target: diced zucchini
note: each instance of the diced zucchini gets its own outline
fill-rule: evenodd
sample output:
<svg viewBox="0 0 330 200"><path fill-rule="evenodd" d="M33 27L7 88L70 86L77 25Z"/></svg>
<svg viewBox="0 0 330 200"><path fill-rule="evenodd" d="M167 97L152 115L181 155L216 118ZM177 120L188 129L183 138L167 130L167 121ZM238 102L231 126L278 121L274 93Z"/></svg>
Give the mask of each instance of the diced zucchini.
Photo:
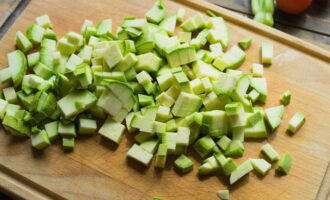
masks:
<svg viewBox="0 0 330 200"><path fill-rule="evenodd" d="M62 113L65 117L65 118L69 118L87 109L93 105L97 100L96 96L87 90L76 90L71 92L58 101L58 105Z"/></svg>
<svg viewBox="0 0 330 200"><path fill-rule="evenodd" d="M249 172L253 170L253 168L251 164L250 160L247 160L245 161L241 164L231 173L230 178L230 183L231 185L234 184L234 183L245 175L249 173Z"/></svg>
<svg viewBox="0 0 330 200"><path fill-rule="evenodd" d="M217 144L223 151L227 151L226 150L230 144L231 143L231 139L226 136L221 137L218 141Z"/></svg>
<svg viewBox="0 0 330 200"><path fill-rule="evenodd" d="M216 171L220 169L220 166L218 162L214 156L212 156L208 158L203 161L201 166L198 169L198 173L202 175L207 175L215 173Z"/></svg>
<svg viewBox="0 0 330 200"><path fill-rule="evenodd" d="M70 136L64 136L62 139L62 143L63 149L67 150L71 150L69 151L73 150L75 143L75 138Z"/></svg>
<svg viewBox="0 0 330 200"><path fill-rule="evenodd" d="M208 77L213 80L217 80L219 78L220 72L211 65L204 62L200 60L197 60L197 61L193 63L193 71L196 75L196 77L201 78Z"/></svg>
<svg viewBox="0 0 330 200"><path fill-rule="evenodd" d="M6 87L8 88L4 88L2 91L6 101L10 103L16 103L17 101L17 97L15 89L12 87Z"/></svg>
<svg viewBox="0 0 330 200"><path fill-rule="evenodd" d="M111 33L112 31L112 19L107 19L105 20L104 20L98 23L96 27L96 35L99 36L106 35L104 34Z"/></svg>
<svg viewBox="0 0 330 200"><path fill-rule="evenodd" d="M7 55L8 59L9 66L9 70L4 69L0 72L3 72L7 74L8 78L10 78L10 74L13 82L13 84L15 88L21 85L22 80L24 76L26 73L27 66L27 62L25 56L23 52L19 50L17 50L12 52ZM4 82L8 79L7 78L3 78L3 74L1 80L3 82Z"/></svg>
<svg viewBox="0 0 330 200"><path fill-rule="evenodd" d="M271 164L270 164L266 161L263 159L250 159L252 165L254 169L260 173L261 175L265 175L271 168Z"/></svg>
<svg viewBox="0 0 330 200"><path fill-rule="evenodd" d="M242 142L238 140L232 140L227 148L226 147L225 154L227 156L242 156L244 152L244 147Z"/></svg>
<svg viewBox="0 0 330 200"><path fill-rule="evenodd" d="M261 64L253 64L252 67L252 72L253 76L258 77L262 77L264 73L263 65Z"/></svg>
<svg viewBox="0 0 330 200"><path fill-rule="evenodd" d="M32 146L37 149L43 149L49 146L50 145L50 141L46 131L44 130L42 130L37 133L31 134L31 138Z"/></svg>
<svg viewBox="0 0 330 200"><path fill-rule="evenodd" d="M228 130L228 119L225 112L221 110L213 110L211 111L203 112L203 124L208 130L210 136L215 138L219 138L227 134Z"/></svg>
<svg viewBox="0 0 330 200"><path fill-rule="evenodd" d="M262 42L261 47L261 62L264 64L272 64L273 54L273 44L268 42Z"/></svg>
<svg viewBox="0 0 330 200"><path fill-rule="evenodd" d="M140 146L149 152L153 154L155 153L158 147L159 140L157 139L152 139L145 141L140 144Z"/></svg>
<svg viewBox="0 0 330 200"><path fill-rule="evenodd" d="M79 118L78 127L79 127L78 129L78 133L84 135L88 134L92 134L96 132L97 126L96 120L81 118Z"/></svg>
<svg viewBox="0 0 330 200"><path fill-rule="evenodd" d="M175 30L177 18L175 13L170 15L169 15L164 18L166 19L163 19L159 25L159 27L166 31L169 35L173 35Z"/></svg>
<svg viewBox="0 0 330 200"><path fill-rule="evenodd" d="M24 52L25 53L32 49L33 47L32 43L29 40L23 33L19 31L19 32L16 33L16 44L17 48Z"/></svg>
<svg viewBox="0 0 330 200"><path fill-rule="evenodd" d="M229 190L221 190L217 191L217 196L222 200L229 200Z"/></svg>
<svg viewBox="0 0 330 200"><path fill-rule="evenodd" d="M229 95L234 91L236 84L237 80L235 76L225 73L220 73L218 79L219 77L219 79L213 82L213 84L214 92L219 95L220 94L224 94Z"/></svg>
<svg viewBox="0 0 330 200"><path fill-rule="evenodd" d="M241 50L237 45L234 46L224 54L220 56L214 60L213 65L221 71L225 70L226 69L233 69L239 67L244 61L246 56L245 52Z"/></svg>
<svg viewBox="0 0 330 200"><path fill-rule="evenodd" d="M252 39L248 38L242 40L241 39L238 43L241 48L245 50L251 45Z"/></svg>
<svg viewBox="0 0 330 200"><path fill-rule="evenodd" d="M305 123L305 117L302 113L298 112L296 112L293 117L289 120L288 127L287 129L293 133L297 132L301 126Z"/></svg>
<svg viewBox="0 0 330 200"><path fill-rule="evenodd" d="M274 131L280 124L281 123L284 112L284 106L282 105L280 106L273 107L271 108L265 109L265 113L266 119L272 130Z"/></svg>
<svg viewBox="0 0 330 200"><path fill-rule="evenodd" d="M155 167L164 168L166 163L167 155L167 144L159 144L158 149L156 155L155 163Z"/></svg>
<svg viewBox="0 0 330 200"><path fill-rule="evenodd" d="M263 103L265 103L268 95L267 87L267 83L265 78L251 78L251 87L255 89L259 94L259 96L258 100L259 100Z"/></svg>
<svg viewBox="0 0 330 200"><path fill-rule="evenodd" d="M50 19L48 15L46 14L41 16L40 16L36 18L36 23L43 28L51 28L53 27Z"/></svg>
<svg viewBox="0 0 330 200"><path fill-rule="evenodd" d="M72 137L76 137L76 132L74 123L69 123L67 124L61 121L58 126L58 134L62 135L63 136Z"/></svg>
<svg viewBox="0 0 330 200"><path fill-rule="evenodd" d="M58 136L58 130L59 122L57 121L52 121L54 122L50 122L46 124L45 125L45 131L46 131L50 141L51 141L57 138Z"/></svg>
<svg viewBox="0 0 330 200"><path fill-rule="evenodd" d="M194 148L197 153L203 158L207 156L212 150L215 145L216 145L212 138L208 136L205 136L201 138L194 144Z"/></svg>
<svg viewBox="0 0 330 200"><path fill-rule="evenodd" d="M182 117L186 116L190 114L199 110L202 104L202 99L196 95L183 92L181 92L173 107L172 112L175 116Z"/></svg>
<svg viewBox="0 0 330 200"><path fill-rule="evenodd" d="M168 62L171 67L176 67L181 65L188 64L196 60L196 52L194 48L192 47L186 46L188 47L181 47L174 50L167 54L169 55L166 56Z"/></svg>
<svg viewBox="0 0 330 200"><path fill-rule="evenodd" d="M291 153L290 155L287 151L281 158L279 161L277 167L276 165L276 170L285 174L288 174L291 168L292 162L292 158Z"/></svg>
<svg viewBox="0 0 330 200"><path fill-rule="evenodd" d="M273 161L277 161L279 158L279 154L274 150L270 144L266 144L262 147L261 151L266 155L269 160L273 162Z"/></svg>
<svg viewBox="0 0 330 200"><path fill-rule="evenodd" d="M179 38L179 42L182 43L189 43L191 41L192 33L190 32L179 32L178 36Z"/></svg>
<svg viewBox="0 0 330 200"><path fill-rule="evenodd" d="M291 92L289 91L287 91L283 93L281 99L280 100L283 105L287 105L290 104L291 98Z"/></svg>
<svg viewBox="0 0 330 200"><path fill-rule="evenodd" d="M28 39L34 44L40 44L43 38L44 33L45 29L38 25L34 24L33 24L29 26L26 33Z"/></svg>
<svg viewBox="0 0 330 200"><path fill-rule="evenodd" d="M119 144L123 136L125 130L125 126L119 123L114 121L109 117L107 119L99 130L98 132L103 136L118 144Z"/></svg>
<svg viewBox="0 0 330 200"><path fill-rule="evenodd" d="M185 31L189 32L200 29L205 27L205 22L206 24L204 17L200 14L199 13L192 17L191 17L181 24L180 27Z"/></svg>
<svg viewBox="0 0 330 200"><path fill-rule="evenodd" d="M183 8L179 8L177 12L177 20L178 22L182 22L184 18L185 14L185 9Z"/></svg>
<svg viewBox="0 0 330 200"><path fill-rule="evenodd" d="M181 173L186 173L192 170L193 168L193 164L194 164L192 160L191 160L186 156L183 154L182 154L175 160L174 165Z"/></svg>
<svg viewBox="0 0 330 200"><path fill-rule="evenodd" d="M166 15L166 9L165 4L163 0L157 0L157 1L149 11L147 11L146 16L146 18L149 22L158 24L159 22L163 20Z"/></svg>
<svg viewBox="0 0 330 200"><path fill-rule="evenodd" d="M152 159L153 155L149 152L144 149L138 145L136 144L134 144L129 150L127 153L127 157L131 158L147 166L148 166L150 162Z"/></svg>

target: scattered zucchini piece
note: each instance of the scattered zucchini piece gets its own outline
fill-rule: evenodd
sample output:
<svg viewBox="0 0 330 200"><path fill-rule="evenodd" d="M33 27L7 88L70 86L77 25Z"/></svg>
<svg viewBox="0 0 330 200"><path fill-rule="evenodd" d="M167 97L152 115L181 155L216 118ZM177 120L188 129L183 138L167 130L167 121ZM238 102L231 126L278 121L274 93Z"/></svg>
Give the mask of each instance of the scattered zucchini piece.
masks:
<svg viewBox="0 0 330 200"><path fill-rule="evenodd" d="M261 175L265 175L271 168L271 164L270 164L266 161L263 159L250 159L252 165L254 169L260 173Z"/></svg>
<svg viewBox="0 0 330 200"><path fill-rule="evenodd" d="M193 168L194 163L189 158L183 154L182 154L175 160L174 165L181 173L186 173L192 170Z"/></svg>
<svg viewBox="0 0 330 200"><path fill-rule="evenodd" d="M262 42L261 47L261 62L264 64L272 64L273 54L273 44L268 42Z"/></svg>
<svg viewBox="0 0 330 200"><path fill-rule="evenodd" d="M289 120L288 127L287 129L291 132L294 133L298 131L305 122L305 117L302 113L298 112L296 112L293 117Z"/></svg>
<svg viewBox="0 0 330 200"><path fill-rule="evenodd" d="M218 190L220 191L216 191L218 192L216 193L218 197L222 200L229 200L229 190Z"/></svg>
<svg viewBox="0 0 330 200"><path fill-rule="evenodd" d="M253 170L253 168L250 161L251 160L247 160L242 163L231 173L230 178L230 183L231 185L235 183L238 180L247 174L251 171Z"/></svg>
<svg viewBox="0 0 330 200"><path fill-rule="evenodd" d="M136 144L134 144L129 150L127 153L127 157L131 158L147 166L148 166L150 162L152 159L153 155L149 152L144 149L140 146Z"/></svg>
<svg viewBox="0 0 330 200"><path fill-rule="evenodd" d="M248 38L242 40L241 39L238 43L241 48L245 50L251 45L252 39Z"/></svg>
<svg viewBox="0 0 330 200"><path fill-rule="evenodd" d="M289 91L287 91L283 93L281 99L280 100L283 105L287 105L290 104L291 98L291 92Z"/></svg>
<svg viewBox="0 0 330 200"><path fill-rule="evenodd" d="M273 162L273 161L277 161L279 158L279 154L274 150L270 144L266 144L262 147L261 151L266 155L269 160Z"/></svg>
<svg viewBox="0 0 330 200"><path fill-rule="evenodd" d="M281 158L279 161L277 167L276 165L276 170L285 174L288 174L291 168L292 162L292 157L287 151Z"/></svg>

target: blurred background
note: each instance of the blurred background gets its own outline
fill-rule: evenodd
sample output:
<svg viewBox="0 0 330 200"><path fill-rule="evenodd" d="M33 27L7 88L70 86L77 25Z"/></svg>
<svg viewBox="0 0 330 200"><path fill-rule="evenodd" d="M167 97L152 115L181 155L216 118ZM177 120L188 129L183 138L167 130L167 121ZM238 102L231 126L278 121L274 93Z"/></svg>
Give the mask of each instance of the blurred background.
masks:
<svg viewBox="0 0 330 200"><path fill-rule="evenodd" d="M273 18L274 18L274 28L278 29L287 33L298 37L302 39L324 48L330 51L330 0L276 0L274 2L275 6ZM251 10L251 0L207 0L207 1L230 10L241 14L250 18L253 18L254 16ZM307 6L306 9L296 14L288 14L282 11L277 7L276 3L279 2L283 4L288 5L290 1L292 2L292 6L291 10L295 11ZM290 10L290 8L284 8L284 10Z"/></svg>

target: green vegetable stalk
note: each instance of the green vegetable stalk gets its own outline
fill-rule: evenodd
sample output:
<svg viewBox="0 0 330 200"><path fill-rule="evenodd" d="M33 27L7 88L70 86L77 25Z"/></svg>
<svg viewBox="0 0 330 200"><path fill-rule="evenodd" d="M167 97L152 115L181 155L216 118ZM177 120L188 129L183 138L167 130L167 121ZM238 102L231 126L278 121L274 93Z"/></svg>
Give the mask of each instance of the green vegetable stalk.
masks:
<svg viewBox="0 0 330 200"><path fill-rule="evenodd" d="M273 26L274 22L273 16L274 10L274 1L272 0L251 0L251 4L252 12L254 15L254 20L267 25L269 26Z"/></svg>

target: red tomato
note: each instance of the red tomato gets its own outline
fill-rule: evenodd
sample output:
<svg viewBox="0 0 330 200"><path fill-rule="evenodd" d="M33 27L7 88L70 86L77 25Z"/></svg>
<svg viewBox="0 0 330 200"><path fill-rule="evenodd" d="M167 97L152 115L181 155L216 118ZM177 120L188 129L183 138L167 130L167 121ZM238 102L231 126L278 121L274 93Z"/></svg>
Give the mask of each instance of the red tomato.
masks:
<svg viewBox="0 0 330 200"><path fill-rule="evenodd" d="M301 12L307 8L308 8L312 1L313 0L276 0L277 4L277 7L282 11L291 14L296 14Z"/></svg>

